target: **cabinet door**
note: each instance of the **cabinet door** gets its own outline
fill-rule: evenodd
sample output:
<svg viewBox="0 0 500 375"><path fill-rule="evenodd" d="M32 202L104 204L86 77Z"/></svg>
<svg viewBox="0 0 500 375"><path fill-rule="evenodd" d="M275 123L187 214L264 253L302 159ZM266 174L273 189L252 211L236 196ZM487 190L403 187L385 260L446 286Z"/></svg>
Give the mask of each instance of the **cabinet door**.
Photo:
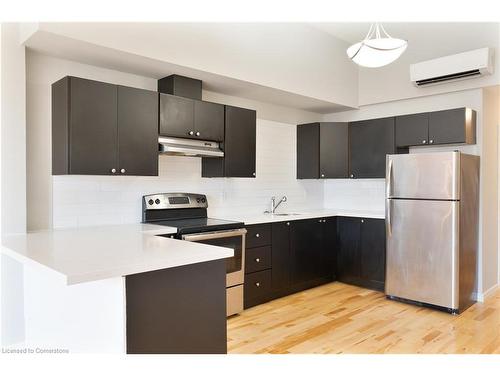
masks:
<svg viewBox="0 0 500 375"><path fill-rule="evenodd" d="M256 151L256 111L247 109L229 106L225 106L225 131L224 150L225 154L224 159L224 173L225 177L255 177Z"/></svg>
<svg viewBox="0 0 500 375"><path fill-rule="evenodd" d="M385 170L386 154L395 154L394 129L394 117L370 120L353 122L349 124L350 163L350 177L357 178L385 178Z"/></svg>
<svg viewBox="0 0 500 375"><path fill-rule="evenodd" d="M320 143L319 150L320 148L319 178L348 178L348 123L320 123L320 136L319 134Z"/></svg>
<svg viewBox="0 0 500 375"><path fill-rule="evenodd" d="M280 296L287 294L290 286L290 222L272 223L272 290L275 295Z"/></svg>
<svg viewBox="0 0 500 375"><path fill-rule="evenodd" d="M117 150L117 86L106 83L72 77L70 83L70 145L69 150L70 154L69 167L70 174L103 175L111 174L112 169L118 169Z"/></svg>
<svg viewBox="0 0 500 375"><path fill-rule="evenodd" d="M395 129L396 147L404 147L422 145L426 145L428 141L429 117L429 113L422 113L418 114L414 114L395 117Z"/></svg>
<svg viewBox="0 0 500 375"><path fill-rule="evenodd" d="M323 276L324 268L323 247L324 225L322 218L296 221L291 222L291 231L290 240L292 264L291 271L291 285L294 291L305 289L318 284L315 282Z"/></svg>
<svg viewBox="0 0 500 375"><path fill-rule="evenodd" d="M129 175L158 175L158 93L150 91L127 87L118 86L118 139L119 161L118 166L119 172Z"/></svg>
<svg viewBox="0 0 500 375"><path fill-rule="evenodd" d="M337 280L349 283L356 283L359 281L361 273L360 256L360 231L361 219L359 218L345 217L337 217L337 236L338 240L337 257Z"/></svg>
<svg viewBox="0 0 500 375"><path fill-rule="evenodd" d="M197 138L195 134L194 119L194 100L186 98L165 94L160 94L160 122L159 131L161 135L166 136L188 138ZM189 135L191 131L193 134Z"/></svg>
<svg viewBox="0 0 500 375"><path fill-rule="evenodd" d="M385 262L386 244L385 221L382 219L361 219L361 249L360 253L361 257L361 277L364 281L365 285L379 290L383 290L385 281Z"/></svg>
<svg viewBox="0 0 500 375"><path fill-rule="evenodd" d="M195 135L200 139L221 142L224 140L224 106L220 104L200 101L194 101L194 123Z"/></svg>
<svg viewBox="0 0 500 375"><path fill-rule="evenodd" d="M324 227L324 245L323 243L324 268L323 272L325 276L336 280L336 268L337 246L337 217L330 217L326 219Z"/></svg>
<svg viewBox="0 0 500 375"><path fill-rule="evenodd" d="M456 109L446 110L429 113L429 142L433 144L441 144L466 143L466 129L465 122L466 124L465 108L460 108Z"/></svg>
<svg viewBox="0 0 500 375"><path fill-rule="evenodd" d="M319 178L319 164L320 150L319 152L320 127L319 123L314 123L310 124L297 125L297 179L315 179Z"/></svg>

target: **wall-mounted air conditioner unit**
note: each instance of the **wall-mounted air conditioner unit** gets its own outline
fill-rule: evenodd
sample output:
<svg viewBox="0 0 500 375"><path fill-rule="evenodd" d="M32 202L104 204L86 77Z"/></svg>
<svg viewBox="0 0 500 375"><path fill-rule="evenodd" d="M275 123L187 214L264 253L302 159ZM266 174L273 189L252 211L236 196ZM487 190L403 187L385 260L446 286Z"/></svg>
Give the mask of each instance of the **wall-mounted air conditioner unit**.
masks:
<svg viewBox="0 0 500 375"><path fill-rule="evenodd" d="M493 48L483 48L457 54L430 60L410 65L410 78L414 85L419 86L424 86L452 81L460 80L488 75L493 73Z"/></svg>

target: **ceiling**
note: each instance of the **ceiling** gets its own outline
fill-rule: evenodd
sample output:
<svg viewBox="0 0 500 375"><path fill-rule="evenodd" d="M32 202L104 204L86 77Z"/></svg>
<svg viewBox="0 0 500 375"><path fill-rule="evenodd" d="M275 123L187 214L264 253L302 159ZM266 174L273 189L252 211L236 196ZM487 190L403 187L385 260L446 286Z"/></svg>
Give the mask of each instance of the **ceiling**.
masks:
<svg viewBox="0 0 500 375"><path fill-rule="evenodd" d="M391 36L408 40L408 52L412 51L423 59L442 56L448 54L462 52L472 48L488 47L494 47L494 45L487 45L496 39L496 47L500 38L500 24L498 23L463 22L459 23L444 22L434 23L404 22L406 23L382 23L385 29ZM348 43L356 43L363 39L366 35L370 27L370 23L312 23L310 25Z"/></svg>

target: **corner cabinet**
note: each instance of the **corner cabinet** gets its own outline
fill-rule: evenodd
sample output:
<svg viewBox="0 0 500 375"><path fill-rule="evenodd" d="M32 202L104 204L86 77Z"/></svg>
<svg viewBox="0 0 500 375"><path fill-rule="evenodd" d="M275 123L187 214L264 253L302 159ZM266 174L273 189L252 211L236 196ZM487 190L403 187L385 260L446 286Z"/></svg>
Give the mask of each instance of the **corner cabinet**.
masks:
<svg viewBox="0 0 500 375"><path fill-rule="evenodd" d="M156 92L121 86L74 77L66 77L52 84L52 174L109 175L158 175L158 96Z"/></svg>
<svg viewBox="0 0 500 375"><path fill-rule="evenodd" d="M230 106L226 105L224 113L225 120L223 149L224 153L224 158L202 158L202 177L246 177L251 178L256 177L256 111L248 109Z"/></svg>
<svg viewBox="0 0 500 375"><path fill-rule="evenodd" d="M321 123L302 124L297 126L297 179L303 179L334 178L348 178L348 124L336 122L325 122Z"/></svg>

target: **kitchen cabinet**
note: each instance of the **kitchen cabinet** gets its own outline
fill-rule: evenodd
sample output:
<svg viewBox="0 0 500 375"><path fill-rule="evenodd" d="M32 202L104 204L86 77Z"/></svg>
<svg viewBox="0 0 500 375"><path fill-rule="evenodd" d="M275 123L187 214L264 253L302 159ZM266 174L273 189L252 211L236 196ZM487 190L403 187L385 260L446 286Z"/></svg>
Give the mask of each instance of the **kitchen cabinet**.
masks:
<svg viewBox="0 0 500 375"><path fill-rule="evenodd" d="M157 138L158 134L158 94L154 92L109 84L101 82L68 76L52 84L52 171L53 175L68 174L97 175L158 175L158 168Z"/></svg>
<svg viewBox="0 0 500 375"><path fill-rule="evenodd" d="M385 221L382 219L375 219L344 217L337 217L337 253L336 275L338 280L347 283L383 291L385 282Z"/></svg>
<svg viewBox="0 0 500 375"><path fill-rule="evenodd" d="M429 144L434 144L438 145L443 144L456 144L461 143L472 144L476 144L476 112L467 108L459 108L455 109L432 112L429 113Z"/></svg>
<svg viewBox="0 0 500 375"><path fill-rule="evenodd" d="M329 281L332 275L331 268L327 265L328 255L328 248L325 247L325 229L326 219L321 218L319 219L298 220L291 222L290 242L291 264L291 290L296 291L303 290Z"/></svg>
<svg viewBox="0 0 500 375"><path fill-rule="evenodd" d="M223 259L129 275L125 277L126 309L126 349L128 354L225 354L227 350L226 289L226 261Z"/></svg>
<svg viewBox="0 0 500 375"><path fill-rule="evenodd" d="M467 108L459 108L454 109L400 116L395 116L396 147L400 148L404 147L424 145L465 144L474 144L476 141L475 137L476 129L476 112Z"/></svg>
<svg viewBox="0 0 500 375"><path fill-rule="evenodd" d="M428 144L429 136L428 137L429 123L429 113L420 113L418 114L413 114L395 117L395 127L396 147L407 147L411 146L424 145Z"/></svg>
<svg viewBox="0 0 500 375"><path fill-rule="evenodd" d="M290 242L290 234L291 222L278 222L272 224L272 291L275 298L277 298L289 294L290 284L290 269L291 265Z"/></svg>
<svg viewBox="0 0 500 375"><path fill-rule="evenodd" d="M246 243L244 293L244 308L248 308L269 301L272 297L272 257L271 224L257 224L247 226Z"/></svg>
<svg viewBox="0 0 500 375"><path fill-rule="evenodd" d="M220 142L224 141L224 105L213 103L195 100L188 98L161 93L160 96L160 118L159 131L162 136L204 140L210 140Z"/></svg>
<svg viewBox="0 0 500 375"><path fill-rule="evenodd" d="M316 123L297 125L297 179L303 179L334 178L347 178L348 174L348 123Z"/></svg>
<svg viewBox="0 0 500 375"><path fill-rule="evenodd" d="M394 117L370 120L358 121L349 123L349 146L350 178L385 178L385 173L386 155L396 153L395 145L394 126Z"/></svg>
<svg viewBox="0 0 500 375"><path fill-rule="evenodd" d="M120 171L123 169L125 174L131 175L152 176L158 175L158 94L154 92L128 87L118 86L118 164Z"/></svg>
<svg viewBox="0 0 500 375"><path fill-rule="evenodd" d="M225 126L223 148L224 154L224 158L203 158L202 163L202 177L247 177L251 178L256 176L256 111L232 106L225 106Z"/></svg>

